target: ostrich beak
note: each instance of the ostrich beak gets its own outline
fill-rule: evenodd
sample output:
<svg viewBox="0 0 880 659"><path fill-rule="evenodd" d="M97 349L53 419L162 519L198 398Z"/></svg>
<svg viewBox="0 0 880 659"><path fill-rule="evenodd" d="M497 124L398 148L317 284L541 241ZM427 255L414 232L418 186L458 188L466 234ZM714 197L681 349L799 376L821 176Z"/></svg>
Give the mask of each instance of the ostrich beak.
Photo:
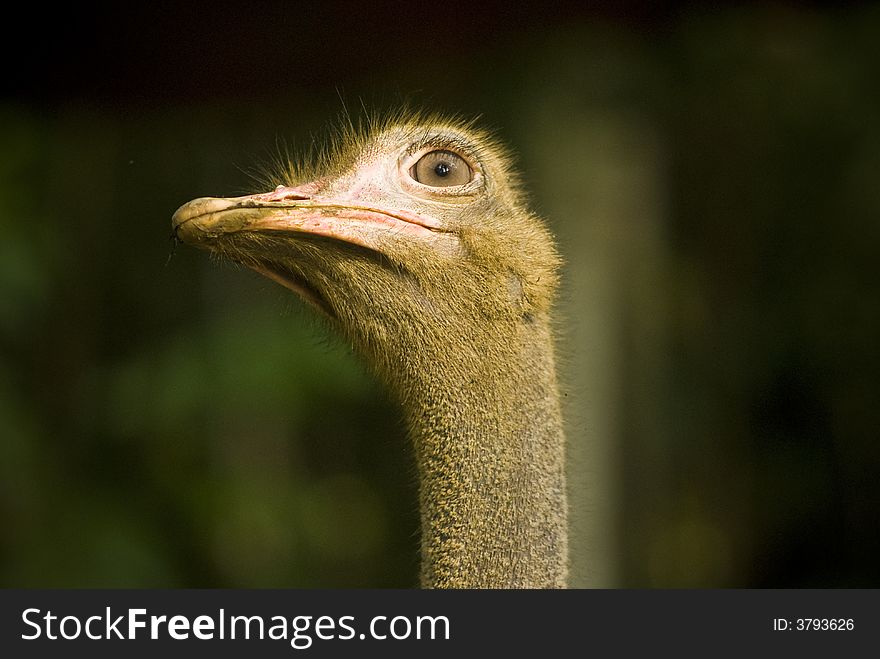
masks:
<svg viewBox="0 0 880 659"><path fill-rule="evenodd" d="M228 234L273 232L310 234L335 239L378 251L392 238L409 237L419 239L432 238L441 227L439 221L406 210L383 208L373 204L365 205L355 199L322 197L313 193L314 183L296 187L279 186L272 192L232 198L202 197L184 204L173 214L172 223L175 237L186 243L207 248L212 242Z"/></svg>

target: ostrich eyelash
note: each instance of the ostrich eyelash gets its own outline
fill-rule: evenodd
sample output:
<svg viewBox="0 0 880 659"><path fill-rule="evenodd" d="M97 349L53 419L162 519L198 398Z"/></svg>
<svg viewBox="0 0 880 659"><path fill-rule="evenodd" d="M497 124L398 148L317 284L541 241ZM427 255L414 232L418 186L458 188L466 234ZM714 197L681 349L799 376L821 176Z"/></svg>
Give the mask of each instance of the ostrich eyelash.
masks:
<svg viewBox="0 0 880 659"><path fill-rule="evenodd" d="M439 134L426 134L418 140L411 144L404 152L405 157L409 157L420 151L429 149L444 150L448 150L458 154L473 164L481 162L478 151L473 144L462 139L454 136Z"/></svg>

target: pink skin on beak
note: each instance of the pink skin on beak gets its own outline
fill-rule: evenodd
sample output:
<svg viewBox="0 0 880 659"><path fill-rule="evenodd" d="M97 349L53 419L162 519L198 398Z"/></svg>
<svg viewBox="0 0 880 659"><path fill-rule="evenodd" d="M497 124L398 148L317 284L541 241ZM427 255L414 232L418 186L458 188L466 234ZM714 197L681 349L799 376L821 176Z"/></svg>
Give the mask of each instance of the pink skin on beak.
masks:
<svg viewBox="0 0 880 659"><path fill-rule="evenodd" d="M198 198L183 205L173 214L172 223L175 237L188 244L210 248L211 244L227 235L241 233L309 234L338 240L380 252L392 239L406 237L433 242L435 249L451 249L448 244L451 234L444 232L437 220L407 210L386 208L373 204L364 204L351 197L329 198L321 196L319 183L309 183L295 187L279 186L272 192L232 198ZM247 266L264 276L292 290L324 312L330 312L308 287L281 271L249 261Z"/></svg>
<svg viewBox="0 0 880 659"><path fill-rule="evenodd" d="M231 198L199 198L185 204L176 211L172 219L175 236L184 242L194 244L209 242L226 234L242 232L267 232L272 231L304 233L332 238L376 250L389 234L403 234L418 238L429 238L442 227L437 220L405 210L384 208L373 204L363 205L354 200L323 198L316 194L318 187L314 182L295 187L278 186L273 192Z"/></svg>

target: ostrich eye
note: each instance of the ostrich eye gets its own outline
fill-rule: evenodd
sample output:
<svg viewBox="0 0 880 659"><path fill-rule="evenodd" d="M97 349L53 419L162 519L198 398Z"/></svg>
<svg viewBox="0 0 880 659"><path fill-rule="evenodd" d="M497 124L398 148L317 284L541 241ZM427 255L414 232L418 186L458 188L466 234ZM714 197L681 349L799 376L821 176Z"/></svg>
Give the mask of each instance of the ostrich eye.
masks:
<svg viewBox="0 0 880 659"><path fill-rule="evenodd" d="M460 156L452 152L444 150L438 150L427 153L414 165L410 171L412 178L421 184L433 187L449 187L463 185L471 181L473 173L467 162Z"/></svg>

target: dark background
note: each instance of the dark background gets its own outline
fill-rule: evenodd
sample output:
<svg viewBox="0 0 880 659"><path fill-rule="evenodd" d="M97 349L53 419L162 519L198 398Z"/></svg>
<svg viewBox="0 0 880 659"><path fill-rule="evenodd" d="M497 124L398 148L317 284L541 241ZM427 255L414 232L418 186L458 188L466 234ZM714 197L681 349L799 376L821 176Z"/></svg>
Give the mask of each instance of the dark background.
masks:
<svg viewBox="0 0 880 659"><path fill-rule="evenodd" d="M717 9L636 4L521 7L502 3L274 3L125 7L115 12L62 8L23 15L6 27L22 37L4 42L6 69L0 112L0 578L2 586L215 587L414 586L417 582L418 528L414 470L397 408L350 355L281 287L169 241L171 213L189 198L255 191L249 173L273 158L281 144L304 151L347 106L352 116L401 104L477 116L514 147L537 209L547 216L567 260L560 349L569 432L574 585L661 587L880 586L880 440L878 258L880 228L880 10L869 5L747 4Z"/></svg>

